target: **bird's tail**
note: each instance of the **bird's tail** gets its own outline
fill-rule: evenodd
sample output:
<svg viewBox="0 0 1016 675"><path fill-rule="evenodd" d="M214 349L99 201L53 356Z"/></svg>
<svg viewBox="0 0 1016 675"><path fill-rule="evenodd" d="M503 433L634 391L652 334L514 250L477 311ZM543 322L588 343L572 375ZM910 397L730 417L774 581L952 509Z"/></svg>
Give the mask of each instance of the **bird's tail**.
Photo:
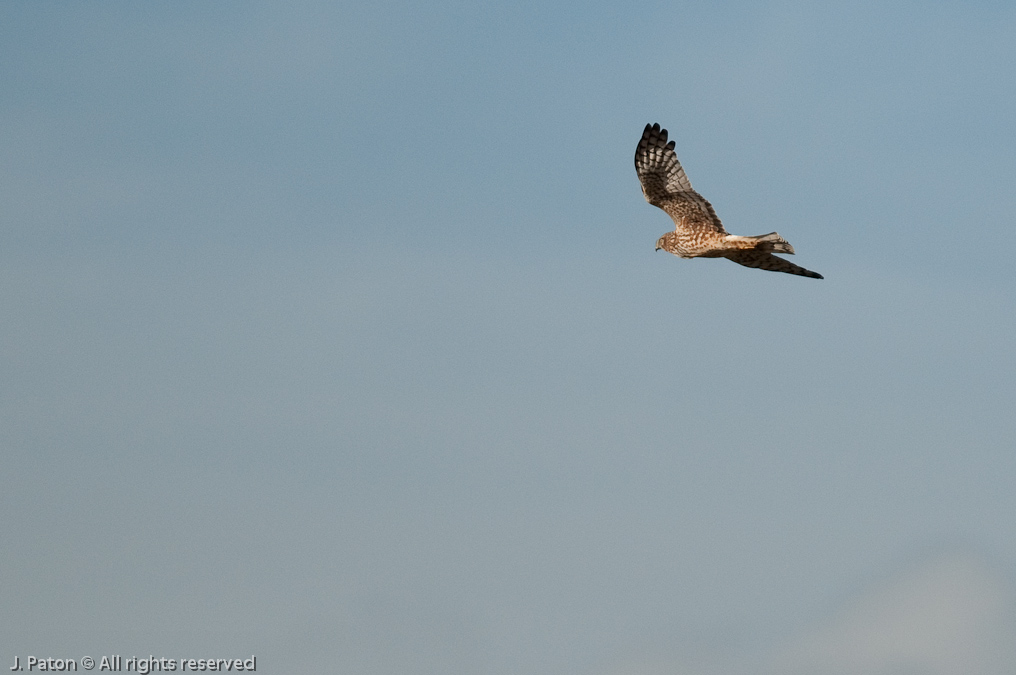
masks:
<svg viewBox="0 0 1016 675"><path fill-rule="evenodd" d="M794 249L785 239L776 232L773 232L768 234L745 238L755 242L754 250L760 251L781 253L794 254Z"/></svg>
<svg viewBox="0 0 1016 675"><path fill-rule="evenodd" d="M728 250L745 250L772 253L772 252L794 254L794 249L787 241L776 232L763 235L751 236L725 235L724 240L725 244L724 248Z"/></svg>

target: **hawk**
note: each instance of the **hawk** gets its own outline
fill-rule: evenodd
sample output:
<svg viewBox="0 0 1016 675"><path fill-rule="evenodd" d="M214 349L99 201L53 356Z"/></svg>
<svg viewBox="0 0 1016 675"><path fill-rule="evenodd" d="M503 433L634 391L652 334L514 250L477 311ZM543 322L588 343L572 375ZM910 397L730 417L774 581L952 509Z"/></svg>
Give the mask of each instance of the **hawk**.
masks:
<svg viewBox="0 0 1016 675"><path fill-rule="evenodd" d="M675 153L675 141L668 142L668 133L657 124L647 124L635 152L635 166L646 201L666 212L676 224L675 231L665 233L657 242L656 251L661 249L683 258L706 257L710 258L723 257L744 266L820 279L822 275L803 268L773 254L777 253L794 254L794 248L776 232L757 236L743 236L731 235L726 231L710 203L692 188L691 184Z"/></svg>

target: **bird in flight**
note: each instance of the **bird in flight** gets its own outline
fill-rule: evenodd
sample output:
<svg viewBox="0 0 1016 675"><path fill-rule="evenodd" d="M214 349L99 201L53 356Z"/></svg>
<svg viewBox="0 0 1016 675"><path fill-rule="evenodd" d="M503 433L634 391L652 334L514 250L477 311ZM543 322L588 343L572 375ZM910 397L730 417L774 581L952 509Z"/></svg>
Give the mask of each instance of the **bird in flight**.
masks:
<svg viewBox="0 0 1016 675"><path fill-rule="evenodd" d="M675 141L668 142L668 133L657 124L647 124L635 152L635 166L646 200L665 211L675 223L675 230L665 234L657 240L656 251L661 249L683 258L707 257L712 258L723 257L744 266L820 279L822 275L794 264L772 253L794 254L794 248L776 232L757 236L743 236L731 235L726 231L710 203L692 188L691 184L675 153Z"/></svg>

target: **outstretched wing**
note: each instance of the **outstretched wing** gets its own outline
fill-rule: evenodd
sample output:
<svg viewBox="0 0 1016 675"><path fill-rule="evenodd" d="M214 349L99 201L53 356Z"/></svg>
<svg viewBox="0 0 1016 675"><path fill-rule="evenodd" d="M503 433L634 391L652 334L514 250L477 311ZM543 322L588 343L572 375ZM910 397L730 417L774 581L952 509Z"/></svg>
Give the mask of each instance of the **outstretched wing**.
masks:
<svg viewBox="0 0 1016 675"><path fill-rule="evenodd" d="M668 142L668 133L657 124L647 124L637 147L635 155L635 166L645 197L649 203L662 209L674 220L677 230L705 230L727 234L710 203L694 190L676 155L674 141Z"/></svg>
<svg viewBox="0 0 1016 675"><path fill-rule="evenodd" d="M813 278L823 279L822 275L794 264L784 259L767 252L748 250L725 252L724 257L743 266L771 271L781 272Z"/></svg>

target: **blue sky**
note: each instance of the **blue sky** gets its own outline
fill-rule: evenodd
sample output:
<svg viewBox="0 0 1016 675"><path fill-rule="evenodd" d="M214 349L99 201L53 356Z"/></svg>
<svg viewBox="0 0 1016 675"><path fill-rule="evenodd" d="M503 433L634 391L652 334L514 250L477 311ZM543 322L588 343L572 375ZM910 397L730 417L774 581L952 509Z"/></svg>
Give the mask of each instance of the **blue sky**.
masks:
<svg viewBox="0 0 1016 675"><path fill-rule="evenodd" d="M901 663L917 672L994 675L1016 669L1013 576L1016 564L1015 280L1009 261L1013 188L1016 11L1002 3L357 3L109 3L3 5L0 242L0 446L6 470L0 524L0 627L8 651L0 655L223 657L256 655L264 672L451 673L840 673L845 653L871 656L852 672L879 674ZM631 158L645 122L666 126L690 177L734 234L782 233L823 282L751 270L720 260L680 260L652 249L671 221L642 199ZM901 646L870 646L860 625L928 627ZM926 606L964 608L923 623Z"/></svg>

